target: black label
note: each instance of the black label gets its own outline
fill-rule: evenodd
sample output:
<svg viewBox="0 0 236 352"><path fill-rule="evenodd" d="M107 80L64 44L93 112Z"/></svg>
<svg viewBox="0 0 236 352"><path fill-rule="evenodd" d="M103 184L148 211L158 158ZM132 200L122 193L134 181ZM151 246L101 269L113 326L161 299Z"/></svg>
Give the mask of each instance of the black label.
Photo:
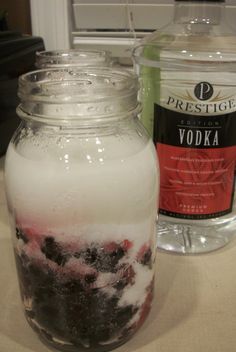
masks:
<svg viewBox="0 0 236 352"><path fill-rule="evenodd" d="M185 114L170 110L155 104L154 109L154 136L153 134L154 143L161 143L174 146L193 148L222 148L236 145L236 112L214 116L206 116Z"/></svg>
<svg viewBox="0 0 236 352"><path fill-rule="evenodd" d="M236 113L234 112L222 115L208 116L191 115L169 110L156 104L154 115L154 141L156 146L159 159L160 169L160 193L159 210L161 214L177 218L198 220L207 219L223 216L231 212L232 208L234 193L234 185L236 150Z"/></svg>

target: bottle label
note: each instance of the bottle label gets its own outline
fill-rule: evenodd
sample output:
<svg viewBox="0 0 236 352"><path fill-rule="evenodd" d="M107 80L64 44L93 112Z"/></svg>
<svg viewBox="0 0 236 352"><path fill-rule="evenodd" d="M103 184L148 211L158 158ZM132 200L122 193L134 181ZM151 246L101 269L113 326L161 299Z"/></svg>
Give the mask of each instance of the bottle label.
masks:
<svg viewBox="0 0 236 352"><path fill-rule="evenodd" d="M154 105L154 140L159 158L161 174L160 213L169 216L186 219L208 219L225 215L231 212L233 200L236 151L236 99L230 91L219 90L211 83L203 81L189 85L188 89L179 87L175 91L173 86L162 86L160 103Z"/></svg>

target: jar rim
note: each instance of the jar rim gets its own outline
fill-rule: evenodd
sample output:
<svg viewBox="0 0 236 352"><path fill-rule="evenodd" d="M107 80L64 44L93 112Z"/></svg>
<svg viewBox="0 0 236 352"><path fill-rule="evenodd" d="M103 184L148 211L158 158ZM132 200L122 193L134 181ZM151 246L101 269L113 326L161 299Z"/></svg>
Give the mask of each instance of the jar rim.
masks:
<svg viewBox="0 0 236 352"><path fill-rule="evenodd" d="M70 120L78 118L83 119L89 118L90 119L102 118L127 114L127 113L136 109L138 105L137 97L139 85L137 75L126 70L108 68L92 67L83 68L77 67L71 68L58 68L38 70L27 73L19 77L18 95L21 100L20 109L24 114L58 120L65 119Z"/></svg>
<svg viewBox="0 0 236 352"><path fill-rule="evenodd" d="M60 49L58 50L54 50L46 51L48 50L40 51L36 51L36 67L40 68L47 67L52 67L72 65L86 66L91 65L108 65L111 61L110 52L105 50L98 50L76 49L72 49L66 50Z"/></svg>
<svg viewBox="0 0 236 352"><path fill-rule="evenodd" d="M93 100L102 99L101 94L101 89L107 89L105 99L109 99L112 97L124 96L133 90L138 91L138 78L135 73L119 69L91 67L86 68L74 67L72 68L54 68L31 71L20 76L19 81L18 94L21 99L36 100L43 101L50 100L51 103L55 102L59 102L63 103L73 101L75 98L76 102L80 100L85 101L91 98L90 94L93 93ZM58 86L62 89L53 89ZM75 86L81 89L73 89Z"/></svg>

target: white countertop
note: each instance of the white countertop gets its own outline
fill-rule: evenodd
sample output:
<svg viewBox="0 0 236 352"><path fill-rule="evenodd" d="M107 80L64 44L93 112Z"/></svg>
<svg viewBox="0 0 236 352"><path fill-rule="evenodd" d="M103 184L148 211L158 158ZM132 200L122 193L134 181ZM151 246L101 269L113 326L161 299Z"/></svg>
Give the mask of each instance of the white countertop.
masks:
<svg viewBox="0 0 236 352"><path fill-rule="evenodd" d="M146 323L135 337L126 344L115 350L120 352L236 352L236 239L224 248L209 254L193 256L187 256L173 255L159 252L157 258L156 293L152 311ZM40 341L25 321L21 306L10 235L3 183L3 157L0 161L0 284L0 352L45 352L49 351Z"/></svg>

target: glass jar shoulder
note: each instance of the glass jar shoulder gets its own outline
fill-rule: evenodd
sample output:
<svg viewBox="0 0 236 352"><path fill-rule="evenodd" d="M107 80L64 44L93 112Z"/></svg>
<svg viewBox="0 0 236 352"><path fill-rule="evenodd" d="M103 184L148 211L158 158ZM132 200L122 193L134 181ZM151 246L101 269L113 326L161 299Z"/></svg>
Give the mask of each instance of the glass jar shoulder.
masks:
<svg viewBox="0 0 236 352"><path fill-rule="evenodd" d="M122 160L132 158L141 153L149 144L149 137L144 129L137 119L129 122L117 124L115 127L94 128L86 128L78 130L74 129L61 129L58 127L46 127L30 126L23 124L21 126L14 135L7 154L7 161L10 154L14 153L27 162L44 163L50 162L58 166L72 162L84 164L98 164L112 162L118 162ZM153 153L152 147L148 147L150 154Z"/></svg>
<svg viewBox="0 0 236 352"><path fill-rule="evenodd" d="M145 130L138 122L135 129L127 126L119 126L120 132L117 128L117 134L105 132L97 134L74 135L66 133L54 135L45 133L41 136L42 132L21 131L17 133L25 136L20 139L16 134L8 149L5 168L5 180L9 209L16 209L19 218L26 219L30 218L34 221L41 224L52 224L58 227L60 222L64 224L65 218L72 223L81 219L88 219L92 221L106 222L109 213L109 221L114 221L118 218L125 218L127 222L150 213L149 208L153 209L156 202L156 194L158 177L157 170L156 154L152 141L148 138ZM79 214L75 221L74 214L70 209L74 209ZM126 207L126 215L124 215L124 203Z"/></svg>

